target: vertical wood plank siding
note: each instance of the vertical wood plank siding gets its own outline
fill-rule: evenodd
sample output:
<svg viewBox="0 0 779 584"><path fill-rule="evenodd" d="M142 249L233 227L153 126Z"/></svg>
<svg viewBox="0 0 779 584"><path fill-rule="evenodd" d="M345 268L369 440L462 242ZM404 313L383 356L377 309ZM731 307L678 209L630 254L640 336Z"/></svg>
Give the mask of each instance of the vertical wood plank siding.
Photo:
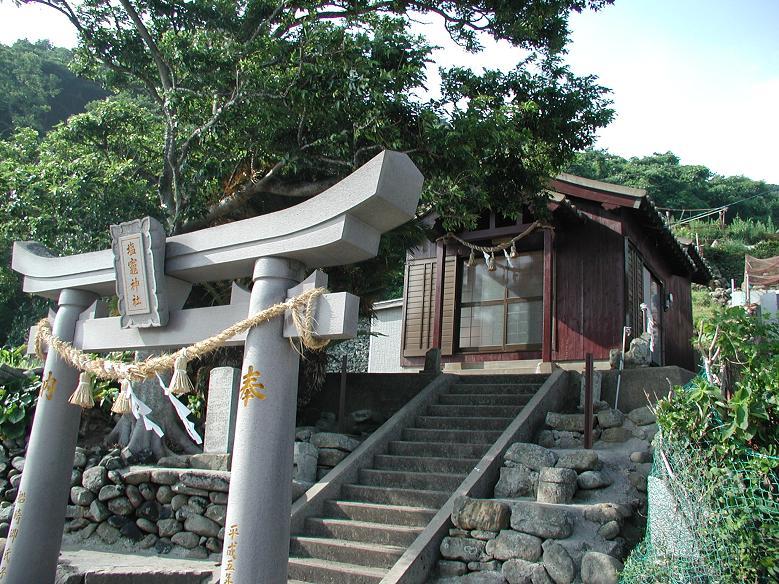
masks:
<svg viewBox="0 0 779 584"><path fill-rule="evenodd" d="M625 277L624 240L619 234L597 223L588 222L557 231L555 244L556 276L556 327L557 350L553 352L553 360L582 360L587 352L592 352L594 359L608 359L610 349L618 345L625 316Z"/></svg>

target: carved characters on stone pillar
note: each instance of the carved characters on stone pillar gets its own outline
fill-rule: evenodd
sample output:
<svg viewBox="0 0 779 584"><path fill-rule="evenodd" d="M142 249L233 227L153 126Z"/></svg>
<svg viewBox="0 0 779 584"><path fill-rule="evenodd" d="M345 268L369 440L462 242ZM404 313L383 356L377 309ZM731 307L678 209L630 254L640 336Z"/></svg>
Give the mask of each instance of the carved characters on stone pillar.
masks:
<svg viewBox="0 0 779 584"><path fill-rule="evenodd" d="M227 559L224 571L224 580L223 584L233 584L233 575L235 571L235 561L237 558L237 540L239 533L238 524L232 524L227 534L230 543L228 544L226 553Z"/></svg>
<svg viewBox="0 0 779 584"><path fill-rule="evenodd" d="M254 369L255 368L251 365L247 368L247 372L242 377L242 383L240 391L240 398L243 402L244 407L247 407L250 400L255 398L258 399L263 400L267 397L260 391L265 389L265 385L258 380L261 375L261 372Z"/></svg>

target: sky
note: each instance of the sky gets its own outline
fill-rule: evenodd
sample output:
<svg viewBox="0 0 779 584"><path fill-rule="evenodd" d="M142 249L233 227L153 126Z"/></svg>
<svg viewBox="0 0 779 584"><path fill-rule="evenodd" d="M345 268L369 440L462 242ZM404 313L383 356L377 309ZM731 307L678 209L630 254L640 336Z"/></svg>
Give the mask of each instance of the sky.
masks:
<svg viewBox="0 0 779 584"><path fill-rule="evenodd" d="M627 158L672 150L686 164L702 164L723 175L742 175L779 184L779 33L779 0L619 0L602 10L572 15L570 22L572 33L566 60L577 75L596 74L601 84L611 89L616 119L600 132L596 146ZM18 38L48 38L54 45L72 47L76 41L70 24L51 10L28 5L18 8L6 0L0 4L0 43L9 44ZM485 52L473 56L456 47L431 17L415 29L427 35L432 43L443 47L434 53L435 64L430 71L431 83L435 84L437 66L465 65L478 70L484 67L511 69L522 54L505 43L484 42Z"/></svg>

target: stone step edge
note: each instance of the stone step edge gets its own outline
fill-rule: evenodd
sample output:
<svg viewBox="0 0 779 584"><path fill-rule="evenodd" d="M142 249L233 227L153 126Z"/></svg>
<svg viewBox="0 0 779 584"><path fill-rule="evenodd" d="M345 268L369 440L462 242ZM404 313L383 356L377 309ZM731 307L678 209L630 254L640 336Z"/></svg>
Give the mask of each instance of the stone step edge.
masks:
<svg viewBox="0 0 779 584"><path fill-rule="evenodd" d="M317 568L318 567L349 574L349 573L378 578L383 578L388 571L387 569L367 567L358 565L319 559L317 558L289 557L289 563Z"/></svg>
<svg viewBox="0 0 779 584"><path fill-rule="evenodd" d="M401 553L405 551L406 547L349 540L317 536L299 535L291 535L290 540L295 540L303 543L308 542L347 548L394 553Z"/></svg>
<svg viewBox="0 0 779 584"><path fill-rule="evenodd" d="M384 487L373 485L364 485L356 483L347 483L343 486L379 491L400 491L417 493L430 493L444 495L448 497L452 494L448 491L444 491L424 489L419 489L400 487ZM345 500L343 501L361 503L364 501L353 501Z"/></svg>
<svg viewBox="0 0 779 584"><path fill-rule="evenodd" d="M398 505L378 503L373 503L361 501L352 501L339 499L337 500L329 500L328 502L336 505L341 504L379 510L386 510L402 512L404 511L413 512L417 512L417 511L437 513L439 509L427 507L421 507L405 505ZM368 485L359 485L363 487Z"/></svg>
<svg viewBox="0 0 779 584"><path fill-rule="evenodd" d="M371 473L388 473L393 476L399 477L403 477L407 476L412 478L415 477L420 476L445 479L452 478L459 478L463 480L467 477L468 473L447 473L439 472L417 471L404 471L388 469L378 469L371 467L367 468L359 469L358 473L366 472Z"/></svg>
<svg viewBox="0 0 779 584"><path fill-rule="evenodd" d="M308 517L305 521L329 525L339 525L370 529L375 529L392 531L397 532L412 532L421 533L425 527L417 527L392 524L361 521L339 518L317 517Z"/></svg>
<svg viewBox="0 0 779 584"><path fill-rule="evenodd" d="M412 455L406 455L390 454L380 454L375 456L385 457L395 459L413 459L432 462L446 462L453 461L472 462L474 466L479 462L480 458L462 457L446 457L422 455L418 456ZM373 467L369 467L374 470L386 470L384 469L376 469ZM427 472L425 471L409 471L412 472Z"/></svg>

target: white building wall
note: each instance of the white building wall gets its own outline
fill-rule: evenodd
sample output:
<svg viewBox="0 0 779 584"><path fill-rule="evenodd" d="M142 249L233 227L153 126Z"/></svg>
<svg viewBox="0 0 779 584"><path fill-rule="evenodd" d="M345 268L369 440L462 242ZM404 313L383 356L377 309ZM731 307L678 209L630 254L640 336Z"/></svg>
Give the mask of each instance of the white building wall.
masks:
<svg viewBox="0 0 779 584"><path fill-rule="evenodd" d="M371 323L371 330L368 369L368 373L393 373L410 371L400 366L402 321L402 299L397 299L377 303L373 305L375 316Z"/></svg>

